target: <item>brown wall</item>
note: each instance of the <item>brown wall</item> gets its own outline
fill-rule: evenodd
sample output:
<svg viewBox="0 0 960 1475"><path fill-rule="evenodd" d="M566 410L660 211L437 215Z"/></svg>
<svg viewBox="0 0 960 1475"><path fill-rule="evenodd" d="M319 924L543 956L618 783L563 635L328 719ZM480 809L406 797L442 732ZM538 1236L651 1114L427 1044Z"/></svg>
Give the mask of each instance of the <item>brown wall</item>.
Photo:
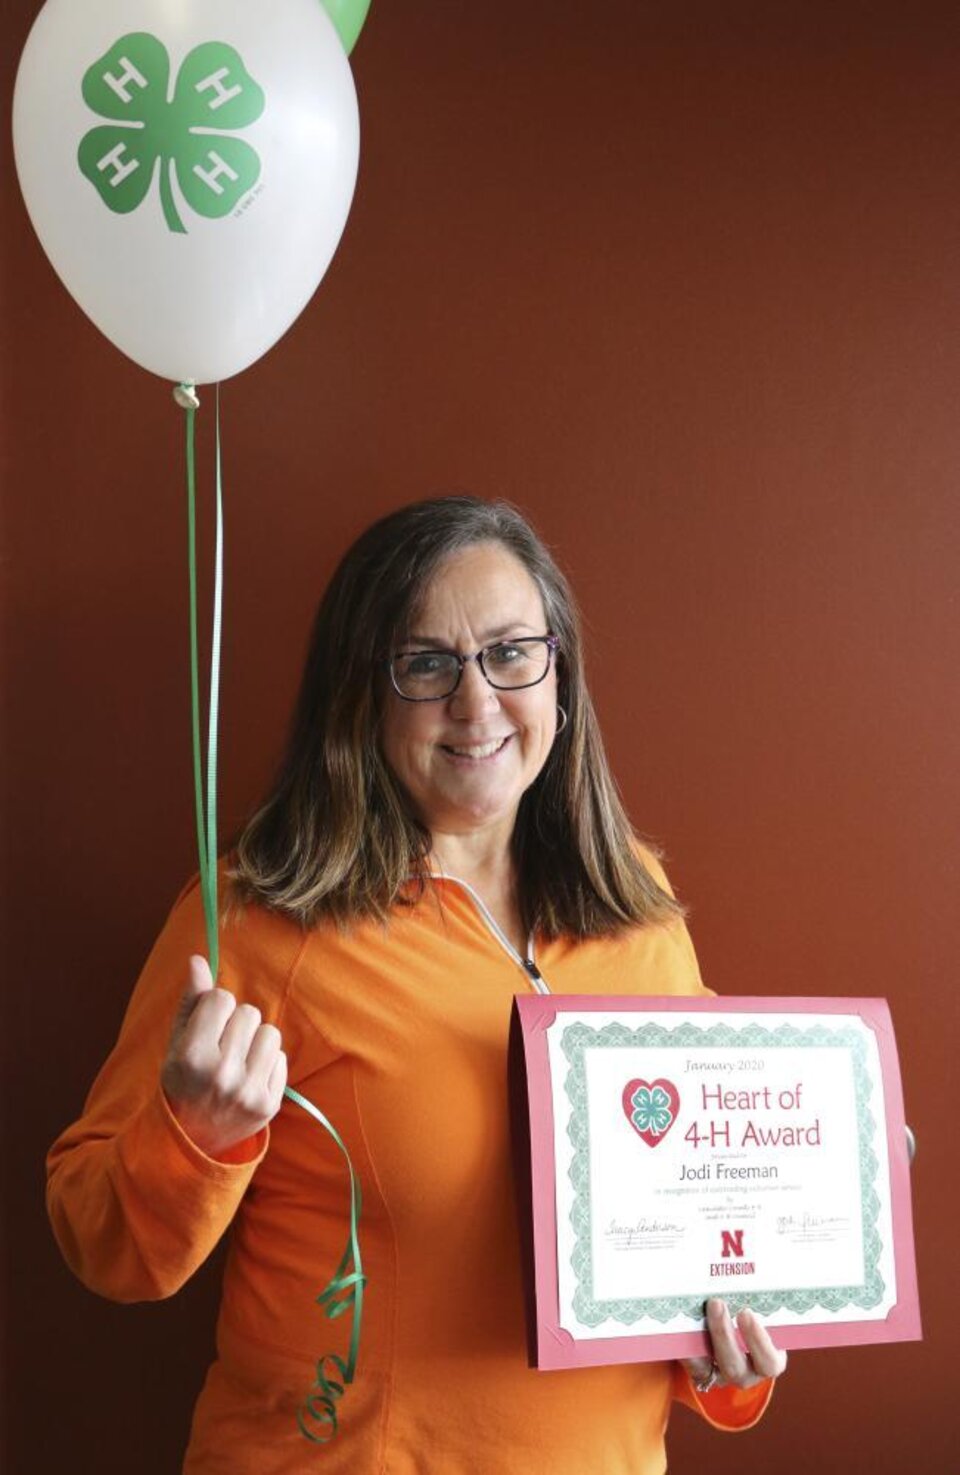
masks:
<svg viewBox="0 0 960 1475"><path fill-rule="evenodd" d="M958 471L960 467L960 29L952 3L838 0L605 0L377 0L354 56L364 134L360 186L343 244L315 300L279 347L224 390L228 534L222 804L225 831L252 803L276 753L316 592L347 539L381 510L451 487L509 496L530 510L572 575L589 621L593 679L615 766L637 823L664 842L710 982L723 991L887 995L897 1024L909 1117L920 1139L914 1182L925 1343L797 1354L766 1425L740 1440L722 1439L681 1412L672 1431L673 1470L945 1472L956 1387L956 1130L949 1116L948 1063L956 1054ZM63 1268L43 1220L41 1162L46 1143L75 1112L112 1038L138 965L192 861L180 416L162 382L133 367L94 330L60 287L32 235L14 187L5 138L6 734L6 1047L9 1294L7 1467L13 1475L72 1470L168 1475L178 1466L192 1398L210 1351L214 1273L164 1306L119 1308L94 1300ZM10 80L36 0L7 0L1 64Z"/></svg>

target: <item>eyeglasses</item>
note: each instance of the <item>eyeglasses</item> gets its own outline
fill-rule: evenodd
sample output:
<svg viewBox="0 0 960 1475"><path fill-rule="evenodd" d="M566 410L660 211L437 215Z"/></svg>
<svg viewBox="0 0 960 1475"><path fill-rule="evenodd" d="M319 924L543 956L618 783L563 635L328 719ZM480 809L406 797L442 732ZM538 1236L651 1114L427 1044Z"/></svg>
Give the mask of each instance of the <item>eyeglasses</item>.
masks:
<svg viewBox="0 0 960 1475"><path fill-rule="evenodd" d="M400 697L408 701L434 701L446 699L456 691L466 665L475 660L488 684L498 690L519 690L539 684L548 674L552 657L559 647L559 639L553 635L526 637L494 643L472 654L464 655L445 650L398 651L387 663L393 687Z"/></svg>

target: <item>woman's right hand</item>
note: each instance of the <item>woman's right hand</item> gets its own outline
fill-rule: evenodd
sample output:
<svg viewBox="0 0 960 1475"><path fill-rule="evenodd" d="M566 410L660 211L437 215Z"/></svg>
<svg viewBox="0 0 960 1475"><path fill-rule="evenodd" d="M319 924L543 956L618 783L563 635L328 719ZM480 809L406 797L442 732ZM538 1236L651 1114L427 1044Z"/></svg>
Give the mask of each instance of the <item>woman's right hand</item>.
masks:
<svg viewBox="0 0 960 1475"><path fill-rule="evenodd" d="M255 1135L276 1115L281 1105L288 1067L277 1027L262 1022L260 1011L252 1005L238 1003L231 992L215 987L208 964L202 957L192 956L189 965L189 981L180 1001L160 1079L172 1112L188 1137L208 1156L216 1159L240 1142Z"/></svg>

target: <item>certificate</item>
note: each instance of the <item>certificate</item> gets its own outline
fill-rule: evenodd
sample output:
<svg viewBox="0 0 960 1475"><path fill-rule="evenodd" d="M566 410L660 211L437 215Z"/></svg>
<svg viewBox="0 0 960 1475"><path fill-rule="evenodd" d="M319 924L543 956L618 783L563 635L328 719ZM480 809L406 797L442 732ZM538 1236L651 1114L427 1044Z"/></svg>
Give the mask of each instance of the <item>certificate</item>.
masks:
<svg viewBox="0 0 960 1475"><path fill-rule="evenodd" d="M701 1355L707 1350L703 1303L722 1295L734 1314L747 1305L761 1316L784 1348L919 1338L920 1334L902 1095L890 1014L883 1000L824 999L539 996L516 998L511 1035L511 1077L515 1156L525 1257L531 1364L547 1368Z"/></svg>

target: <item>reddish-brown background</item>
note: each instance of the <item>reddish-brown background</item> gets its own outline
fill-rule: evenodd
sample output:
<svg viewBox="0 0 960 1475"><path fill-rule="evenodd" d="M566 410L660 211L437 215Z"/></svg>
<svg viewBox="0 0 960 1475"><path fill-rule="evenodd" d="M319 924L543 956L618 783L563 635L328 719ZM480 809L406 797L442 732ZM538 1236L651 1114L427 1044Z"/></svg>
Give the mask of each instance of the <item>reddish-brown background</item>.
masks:
<svg viewBox="0 0 960 1475"><path fill-rule="evenodd" d="M380 511L449 488L512 497L531 513L574 578L589 623L591 671L613 761L636 821L665 844L711 984L724 991L887 995L898 1027L908 1113L920 1140L914 1182L925 1343L797 1354L768 1421L752 1435L729 1441L678 1413L671 1432L673 1470L947 1472L957 1390L955 1085L957 820L957 484L960 471L960 25L952 3L695 0L377 0L354 56L364 134L360 184L344 241L315 300L278 348L223 392L228 531L222 798L224 832L254 800L278 747L316 594L347 540ZM170 1304L120 1309L87 1295L61 1265L42 1216L42 1152L73 1113L113 1036L136 969L192 861L180 414L163 384L119 356L70 301L41 254L16 193L4 139L6 536L5 823L8 1338L6 1468L14 1475L72 1470L165 1475L177 1468L193 1396L210 1352L216 1266ZM2 64L9 84L36 0L6 0Z"/></svg>

